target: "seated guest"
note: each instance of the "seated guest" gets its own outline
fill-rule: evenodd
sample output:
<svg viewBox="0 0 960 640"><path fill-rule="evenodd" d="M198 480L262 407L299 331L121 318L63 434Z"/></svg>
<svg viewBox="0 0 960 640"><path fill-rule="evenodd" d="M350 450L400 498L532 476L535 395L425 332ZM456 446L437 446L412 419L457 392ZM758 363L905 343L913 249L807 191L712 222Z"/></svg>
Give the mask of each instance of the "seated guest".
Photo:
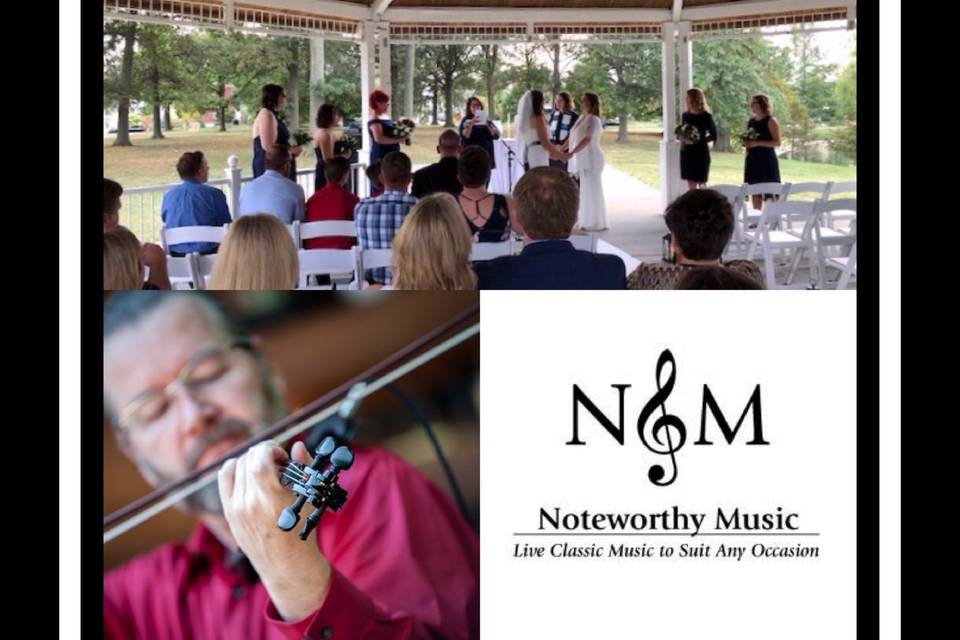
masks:
<svg viewBox="0 0 960 640"><path fill-rule="evenodd" d="M294 220L304 221L305 195L302 187L287 177L291 161L289 147L282 145L274 145L266 151L264 162L265 170L263 174L243 186L240 193L239 216L262 213L267 213L273 215L285 224L292 224Z"/></svg>
<svg viewBox="0 0 960 640"><path fill-rule="evenodd" d="M480 146L469 146L462 152L457 169L457 179L463 186L463 190L457 197L459 206L477 242L500 242L510 238L511 229L523 233L517 217L513 199L505 195L488 193L486 186L489 181L492 163L489 154Z"/></svg>
<svg viewBox="0 0 960 640"><path fill-rule="evenodd" d="M165 193L163 197L161 215L165 227L172 228L191 226L221 226L231 222L231 217L224 192L207 184L209 168L203 153L199 151L183 153L177 164L177 171L181 178L182 182ZM217 252L217 244L210 242L195 242L191 243L179 243L168 247L171 255L181 256L191 252L208 254Z"/></svg>
<svg viewBox="0 0 960 640"><path fill-rule="evenodd" d="M437 193L418 201L406 217L393 242L393 289L420 290L472 290L476 288L476 277L470 265L470 257L473 244L469 229L453 197L445 193Z"/></svg>
<svg viewBox="0 0 960 640"><path fill-rule="evenodd" d="M103 233L103 268L104 290L130 290L145 289L149 290L172 289L166 271L166 256L160 246L148 242L142 246L134 234L125 227L118 226ZM150 268L149 280L144 280L144 264Z"/></svg>
<svg viewBox="0 0 960 640"><path fill-rule="evenodd" d="M343 188L349 178L350 161L341 156L334 156L324 162L325 185L310 197L306 205L306 222L336 220L353 221L355 208L359 201L356 195ZM303 241L306 249L349 249L356 244L356 239L351 237L334 236L332 237L313 238Z"/></svg>
<svg viewBox="0 0 960 640"><path fill-rule="evenodd" d="M398 150L387 154L381 161L381 173L384 190L382 195L361 200L356 207L354 217L357 228L359 246L364 249L388 249L411 207L416 203L416 199L407 193L411 180L411 161L407 155ZM385 268L368 270L367 280L372 283L387 284L391 283L389 270Z"/></svg>
<svg viewBox="0 0 960 640"><path fill-rule="evenodd" d="M763 288L757 281L732 269L716 265L693 268L687 271L679 279L674 288L680 290L762 290Z"/></svg>
<svg viewBox="0 0 960 640"><path fill-rule="evenodd" d="M343 510L326 514L305 542L297 536L301 527L286 534L277 528L277 515L292 502L292 492L281 485L275 465L291 459L309 465L312 455L301 441L286 449L268 440L227 461L213 480L177 504L195 526L188 539L169 542L103 573L103 640L208 639L278 640L288 638L348 640L435 638L463 640L480 638L480 539L443 490L399 456L379 447L352 444L356 461L339 479L349 497ZM294 383L270 362L282 343L263 349L215 299L201 293L184 292L161 295L118 293L104 303L103 331L104 417L121 449L149 484L156 488L178 480L289 415L285 390Z"/></svg>
<svg viewBox="0 0 960 640"><path fill-rule="evenodd" d="M451 129L446 129L440 134L437 149L440 158L438 162L422 168L414 173L411 192L418 199L437 192L445 192L455 196L461 192L462 186L457 177L458 159L461 153L459 133Z"/></svg>
<svg viewBox="0 0 960 640"><path fill-rule="evenodd" d="M289 290L295 288L299 275L299 265L296 248L287 227L271 214L253 214L240 218L232 224L221 246L210 276L209 289L220 290Z"/></svg>
<svg viewBox="0 0 960 640"><path fill-rule="evenodd" d="M370 192L372 198L383 194L382 180L380 171L381 165L381 161L377 160L368 166L365 172L370 184Z"/></svg>
<svg viewBox="0 0 960 640"><path fill-rule="evenodd" d="M670 245L674 258L674 262L641 263L627 278L627 289L673 289L681 276L686 272L701 266L720 265L722 254L730 239L734 229L734 217L732 207L728 199L718 192L710 189L699 189L686 192L669 205L665 214L665 222L671 233ZM761 271L754 262L743 260L732 260L724 266L756 281L761 287L765 287Z"/></svg>
<svg viewBox="0 0 960 640"><path fill-rule="evenodd" d="M575 249L568 239L578 218L579 196L577 186L567 173L555 168L537 167L524 174L514 189L518 217L528 239L520 255L502 257L474 264L480 289L624 289L625 265L618 256L592 253Z"/></svg>
<svg viewBox="0 0 960 640"><path fill-rule="evenodd" d="M121 207L121 198L123 191L122 186L118 183L112 180L104 178L103 217L103 231L105 232L119 226L119 211Z"/></svg>

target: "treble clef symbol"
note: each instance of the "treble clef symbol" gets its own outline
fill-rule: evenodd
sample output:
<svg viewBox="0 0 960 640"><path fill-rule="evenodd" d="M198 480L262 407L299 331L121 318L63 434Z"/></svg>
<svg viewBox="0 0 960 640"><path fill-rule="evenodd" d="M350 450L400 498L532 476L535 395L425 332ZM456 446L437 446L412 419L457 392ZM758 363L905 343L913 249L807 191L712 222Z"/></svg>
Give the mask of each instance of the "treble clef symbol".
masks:
<svg viewBox="0 0 960 640"><path fill-rule="evenodd" d="M659 357L656 368L657 392L645 405L638 418L637 427L639 436L644 445L652 452L670 456L673 469L670 478L664 482L665 470L660 464L651 465L647 476L657 486L667 486L677 478L677 468L675 452L680 450L685 443L686 435L685 425L678 416L666 413L665 401L672 391L676 375L676 364L671 352L665 349ZM644 427L647 420L656 410L659 405L663 413L653 424L649 434L653 436L653 444L646 436ZM669 362L670 372L665 384L661 385L661 376L663 369ZM679 442L674 446L671 434L671 426L678 431ZM666 431L666 449L661 438L662 430Z"/></svg>

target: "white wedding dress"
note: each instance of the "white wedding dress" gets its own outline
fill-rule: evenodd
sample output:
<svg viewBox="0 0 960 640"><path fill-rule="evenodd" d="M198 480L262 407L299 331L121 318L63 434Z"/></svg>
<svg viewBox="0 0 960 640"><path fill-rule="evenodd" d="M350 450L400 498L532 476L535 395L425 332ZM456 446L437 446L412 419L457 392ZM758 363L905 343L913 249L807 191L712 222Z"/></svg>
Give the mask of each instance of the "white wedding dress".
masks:
<svg viewBox="0 0 960 640"><path fill-rule="evenodd" d="M532 122L533 116L531 91L527 91L521 99L518 108L515 126L517 133L521 162L530 168L549 166L549 157L546 150L540 145L538 133Z"/></svg>
<svg viewBox="0 0 960 640"><path fill-rule="evenodd" d="M582 149L574 154L568 166L568 171L579 176L580 182L580 201L578 223L583 230L602 230L607 228L606 217L605 200L602 183L602 177L605 161L599 142L603 131L601 119L593 114L579 117L569 133L569 147L572 152L583 139L589 138L590 142Z"/></svg>

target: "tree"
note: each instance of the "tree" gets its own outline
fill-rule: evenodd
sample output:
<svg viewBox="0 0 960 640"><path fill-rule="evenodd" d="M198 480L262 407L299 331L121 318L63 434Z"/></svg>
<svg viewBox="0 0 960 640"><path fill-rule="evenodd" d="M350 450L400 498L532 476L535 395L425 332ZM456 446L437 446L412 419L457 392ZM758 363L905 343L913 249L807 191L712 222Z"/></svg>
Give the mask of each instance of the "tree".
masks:
<svg viewBox="0 0 960 640"><path fill-rule="evenodd" d="M104 91L104 105L116 104L118 112L117 134L112 146L132 146L129 134L129 116L132 88L133 68L137 30L137 24L130 22L107 22L104 26L104 48L105 66ZM121 41L124 49L118 58L112 54Z"/></svg>
<svg viewBox="0 0 960 640"><path fill-rule="evenodd" d="M730 140L738 133L744 130L750 117L749 102L751 96L757 93L766 93L771 99L775 112L783 125L782 113L777 110L786 106L786 100L776 78L789 76L789 61L784 54L761 38L717 41L696 41L693 50L693 84L704 91L718 129L718 138L715 144L716 151L727 152L734 150Z"/></svg>
<svg viewBox="0 0 960 640"><path fill-rule="evenodd" d="M486 90L487 110L490 118L494 120L497 116L497 106L495 91L495 86L498 73L499 59L499 45L482 45L481 49L483 56L482 72L484 77Z"/></svg>
<svg viewBox="0 0 960 640"><path fill-rule="evenodd" d="M521 97L527 90L542 89L550 84L550 70L537 60L537 45L522 45L511 51L505 52L505 58L508 64L507 69L501 74L503 78L506 89L502 90L497 99L501 105L501 118L514 118Z"/></svg>
<svg viewBox="0 0 960 640"><path fill-rule="evenodd" d="M618 143L628 142L627 129L629 119L654 115L659 112L661 103L660 52L658 45L643 43L638 44L590 45L568 77L568 85L576 95L591 91L598 94L605 111L618 114L619 120Z"/></svg>
<svg viewBox="0 0 960 640"><path fill-rule="evenodd" d="M352 43L329 40L325 43L324 66L324 81L315 83L311 88L315 93L324 97L324 101L335 105L345 119L363 118L363 105L366 101L361 96L361 90L358 80L360 76L360 65L357 45Z"/></svg>
<svg viewBox="0 0 960 640"><path fill-rule="evenodd" d="M163 107L171 102L178 86L184 81L183 64L178 49L178 42L183 38L173 27L154 25L144 25L140 27L138 39L139 45L135 63L135 74L137 78L138 94L151 104L153 139L163 138L162 129L163 124L161 114Z"/></svg>
<svg viewBox="0 0 960 640"><path fill-rule="evenodd" d="M431 61L436 68L437 88L443 92L444 98L444 126L453 126L453 96L456 85L469 76L476 69L472 62L471 55L475 47L462 45L441 45L424 47L427 59Z"/></svg>

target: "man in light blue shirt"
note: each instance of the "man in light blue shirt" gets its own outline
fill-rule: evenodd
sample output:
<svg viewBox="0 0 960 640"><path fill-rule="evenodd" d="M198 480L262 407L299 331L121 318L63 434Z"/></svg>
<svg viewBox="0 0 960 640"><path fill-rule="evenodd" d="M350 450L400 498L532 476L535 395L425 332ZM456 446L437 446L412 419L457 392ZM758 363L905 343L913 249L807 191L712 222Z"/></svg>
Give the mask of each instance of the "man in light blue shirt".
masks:
<svg viewBox="0 0 960 640"><path fill-rule="evenodd" d="M290 162L289 147L282 145L276 145L266 151L264 165L266 170L262 175L243 186L240 193L239 216L261 213L272 214L286 224L292 224L294 220L304 221L305 201L304 191L298 184L286 177Z"/></svg>
<svg viewBox="0 0 960 640"><path fill-rule="evenodd" d="M189 226L221 226L232 221L224 192L218 189L204 184L208 181L209 168L202 151L186 152L180 158L177 165L177 170L183 182L165 193L162 200L161 217L166 228L175 228ZM215 242L195 242L170 245L169 250L172 255L185 255L191 252L198 252L203 254L216 253L218 246Z"/></svg>

